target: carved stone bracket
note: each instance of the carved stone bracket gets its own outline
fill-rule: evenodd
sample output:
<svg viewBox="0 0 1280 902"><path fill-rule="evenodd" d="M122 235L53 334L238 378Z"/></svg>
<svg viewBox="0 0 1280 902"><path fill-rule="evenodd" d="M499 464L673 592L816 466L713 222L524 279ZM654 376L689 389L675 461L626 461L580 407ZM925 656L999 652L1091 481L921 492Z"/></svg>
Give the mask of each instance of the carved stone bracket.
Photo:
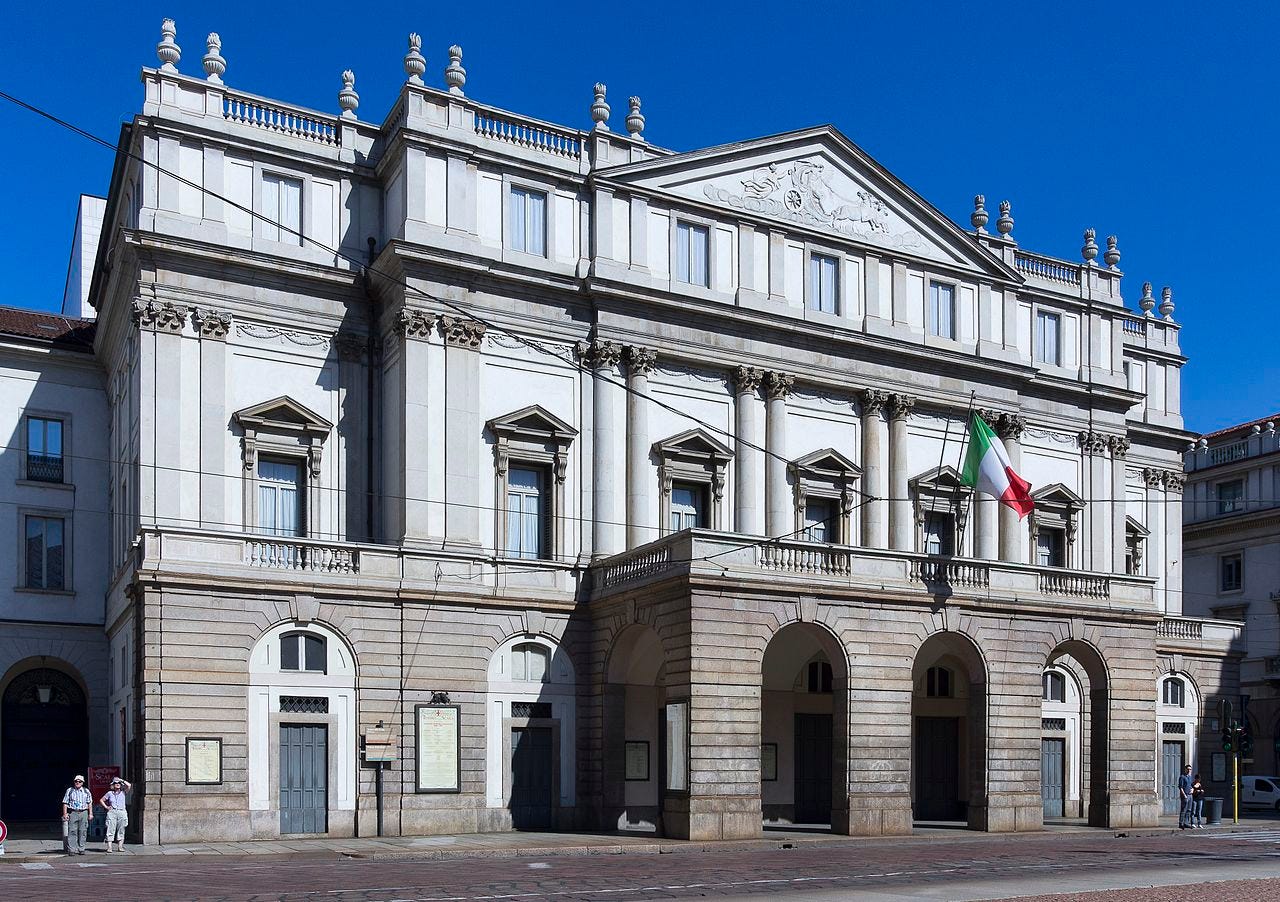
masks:
<svg viewBox="0 0 1280 902"><path fill-rule="evenodd" d="M396 326L397 331L402 337L420 340L426 340L430 338L433 329L437 318L435 314L416 309L406 307L399 310Z"/></svg>
<svg viewBox="0 0 1280 902"><path fill-rule="evenodd" d="M618 365L622 357L622 346L607 340L596 339L590 342L580 341L575 347L575 352L581 361L591 369L612 369Z"/></svg>
<svg viewBox="0 0 1280 902"><path fill-rule="evenodd" d="M187 308L170 302L148 301L134 301L132 312L135 323L141 328L153 331L161 331L173 333L181 333L185 325L188 312Z"/></svg>
<svg viewBox="0 0 1280 902"><path fill-rule="evenodd" d="M1001 439L1019 440L1026 428L1026 418L1017 414L1002 414L996 427L997 433Z"/></svg>
<svg viewBox="0 0 1280 902"><path fill-rule="evenodd" d="M915 398L904 394L894 393L889 396L888 405L891 419L906 419L917 402Z"/></svg>
<svg viewBox="0 0 1280 902"><path fill-rule="evenodd" d="M458 317L442 317L441 322L442 332L447 346L452 346L478 350L481 344L486 330L485 325L477 321Z"/></svg>
<svg viewBox="0 0 1280 902"><path fill-rule="evenodd" d="M791 394L794 385L795 377L791 375L777 372L769 372L765 374L763 382L766 395L769 400L784 399Z"/></svg>
<svg viewBox="0 0 1280 902"><path fill-rule="evenodd" d="M1178 493L1182 493L1184 489L1186 478L1184 473L1177 471L1149 467L1142 470L1142 475L1147 488L1158 489Z"/></svg>
<svg viewBox="0 0 1280 902"><path fill-rule="evenodd" d="M197 328L199 337L203 339L221 340L225 341L230 330L232 322L232 316L229 312L216 310L209 308L199 308L193 312L193 322Z"/></svg>
<svg viewBox="0 0 1280 902"><path fill-rule="evenodd" d="M732 383L734 387L735 394L754 394L761 386L764 376L764 372L754 367L738 366L732 371Z"/></svg>
<svg viewBox="0 0 1280 902"><path fill-rule="evenodd" d="M864 415L871 415L883 412L888 405L890 396L888 392L878 389L866 389L861 392L862 411Z"/></svg>
<svg viewBox="0 0 1280 902"><path fill-rule="evenodd" d="M629 346L626 350L626 355L629 373L633 375L646 376L650 374L656 366L657 356L655 351L637 346Z"/></svg>
<svg viewBox="0 0 1280 902"><path fill-rule="evenodd" d="M1104 455L1112 445L1113 437L1102 433L1087 431L1081 431L1078 435L1078 443L1084 454L1089 456Z"/></svg>
<svg viewBox="0 0 1280 902"><path fill-rule="evenodd" d="M1124 459L1131 445L1130 439L1124 436L1112 436L1109 443L1112 454L1115 459Z"/></svg>

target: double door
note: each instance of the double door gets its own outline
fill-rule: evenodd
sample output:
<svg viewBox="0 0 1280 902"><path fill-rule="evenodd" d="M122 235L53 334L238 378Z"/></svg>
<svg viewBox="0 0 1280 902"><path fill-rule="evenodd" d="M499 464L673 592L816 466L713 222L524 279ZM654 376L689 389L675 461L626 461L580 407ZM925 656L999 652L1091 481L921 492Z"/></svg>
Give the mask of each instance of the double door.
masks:
<svg viewBox="0 0 1280 902"><path fill-rule="evenodd" d="M279 802L282 834L314 834L327 832L327 785L328 777L327 726L311 724L281 724L280 729L279 756Z"/></svg>
<svg viewBox="0 0 1280 902"><path fill-rule="evenodd" d="M1185 747L1182 741L1163 740L1161 752L1161 784L1162 814L1167 815L1178 815L1180 810L1181 799L1178 787L1178 781L1184 767L1185 755Z"/></svg>

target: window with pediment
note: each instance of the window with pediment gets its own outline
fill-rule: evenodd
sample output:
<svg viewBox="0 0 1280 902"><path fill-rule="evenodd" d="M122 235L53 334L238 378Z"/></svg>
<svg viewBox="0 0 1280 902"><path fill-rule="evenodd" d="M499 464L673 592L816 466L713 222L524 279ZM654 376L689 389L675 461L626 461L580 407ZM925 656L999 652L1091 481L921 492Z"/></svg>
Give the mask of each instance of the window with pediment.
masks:
<svg viewBox="0 0 1280 902"><path fill-rule="evenodd" d="M692 522L713 529L723 528L724 496L728 466L734 455L729 448L701 429L694 429L653 444L653 452L659 463L660 497L660 521L668 532L673 531L678 521L684 529ZM690 504L694 509L690 517Z"/></svg>
<svg viewBox="0 0 1280 902"><path fill-rule="evenodd" d="M1143 575L1143 559L1145 543L1150 531L1132 517L1126 517L1125 540L1125 572L1129 575Z"/></svg>
<svg viewBox="0 0 1280 902"><path fill-rule="evenodd" d="M319 520L320 506L316 497L320 486L324 445L333 428L333 424L291 398L284 396L237 411L232 418L242 431L244 528L279 535L314 535L321 531Z"/></svg>
<svg viewBox="0 0 1280 902"><path fill-rule="evenodd" d="M795 527L798 534L807 541L847 544L854 544L852 512L855 506L858 482L862 474L861 468L844 455L831 447L806 454L789 464L792 479L795 507Z"/></svg>
<svg viewBox="0 0 1280 902"><path fill-rule="evenodd" d="M565 548L566 493L565 488L570 446L578 434L577 430L539 405L532 405L489 421L486 425L494 439L496 505L500 515L495 518L497 532L496 545L499 554L510 557L554 560Z"/></svg>
<svg viewBox="0 0 1280 902"><path fill-rule="evenodd" d="M963 483L957 470L949 465L930 470L909 481L910 494L914 505L917 536L917 548L924 553L941 556L963 555L969 541L966 528L973 494L972 488Z"/></svg>
<svg viewBox="0 0 1280 902"><path fill-rule="evenodd" d="M1060 483L1054 483L1031 494L1035 505L1030 515L1030 538L1034 561L1038 566L1071 567L1077 559L1076 546L1080 515L1084 508L1084 502L1076 493Z"/></svg>

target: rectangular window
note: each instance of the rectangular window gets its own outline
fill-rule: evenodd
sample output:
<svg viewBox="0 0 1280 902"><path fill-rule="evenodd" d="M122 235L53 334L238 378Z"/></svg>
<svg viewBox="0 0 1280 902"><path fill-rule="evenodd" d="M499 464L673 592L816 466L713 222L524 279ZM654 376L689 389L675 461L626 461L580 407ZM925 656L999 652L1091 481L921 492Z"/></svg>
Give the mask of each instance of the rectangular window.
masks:
<svg viewBox="0 0 1280 902"><path fill-rule="evenodd" d="M839 277L838 279L839 262L837 258L814 253L810 258L809 286L808 303L809 308L817 311L834 314L838 313Z"/></svg>
<svg viewBox="0 0 1280 902"><path fill-rule="evenodd" d="M1218 504L1218 513L1223 514L1244 510L1244 482L1240 479L1218 483L1216 487Z"/></svg>
<svg viewBox="0 0 1280 902"><path fill-rule="evenodd" d="M304 536L302 512L302 479L300 463L260 458L258 466L258 526L261 531L280 536Z"/></svg>
<svg viewBox="0 0 1280 902"><path fill-rule="evenodd" d="M260 219L261 237L267 240L302 245L301 231L302 181L275 175L264 174L262 181L262 219Z"/></svg>
<svg viewBox="0 0 1280 902"><path fill-rule="evenodd" d="M1065 567L1065 535L1062 529L1040 527L1038 531L1036 541L1036 562L1038 566L1053 567Z"/></svg>
<svg viewBox="0 0 1280 902"><path fill-rule="evenodd" d="M930 511L925 513L924 530L924 553L932 555L954 555L955 524L953 515L941 512Z"/></svg>
<svg viewBox="0 0 1280 902"><path fill-rule="evenodd" d="M53 589L60 590L65 588L65 571L64 520L58 517L25 516L26 587L34 589Z"/></svg>
<svg viewBox="0 0 1280 902"><path fill-rule="evenodd" d="M62 483L64 479L63 454L63 424L61 420L36 417L27 417L27 443L26 476L27 480L55 483Z"/></svg>
<svg viewBox="0 0 1280 902"><path fill-rule="evenodd" d="M836 506L832 499L808 499L805 506L803 540L817 542L829 542L838 541L838 533L836 517Z"/></svg>
<svg viewBox="0 0 1280 902"><path fill-rule="evenodd" d="M547 195L542 192L512 186L510 194L510 244L512 249L540 256L546 256L546 215Z"/></svg>
<svg viewBox="0 0 1280 902"><path fill-rule="evenodd" d="M956 339L955 318L955 290L953 285L930 281L928 327L930 334L949 339Z"/></svg>
<svg viewBox="0 0 1280 902"><path fill-rule="evenodd" d="M709 270L708 266L709 244L709 236L707 227L680 222L677 224L676 247L676 277L678 281L705 287L709 286Z"/></svg>
<svg viewBox="0 0 1280 902"><path fill-rule="evenodd" d="M705 513L705 486L694 484L677 482L672 485L671 494L671 531L676 532L691 528L701 528L706 526Z"/></svg>
<svg viewBox="0 0 1280 902"><path fill-rule="evenodd" d="M1243 558L1241 553L1221 556L1220 563L1221 576L1220 581L1221 591L1225 592L1242 590L1243 584Z"/></svg>
<svg viewBox="0 0 1280 902"><path fill-rule="evenodd" d="M549 544L546 540L548 516L545 493L545 473L539 469L513 466L508 470L507 489L507 519L506 554L511 557L538 559L548 557Z"/></svg>
<svg viewBox="0 0 1280 902"><path fill-rule="evenodd" d="M1042 311L1038 311L1036 317L1035 352L1037 361L1055 366L1060 364L1060 318L1059 314Z"/></svg>

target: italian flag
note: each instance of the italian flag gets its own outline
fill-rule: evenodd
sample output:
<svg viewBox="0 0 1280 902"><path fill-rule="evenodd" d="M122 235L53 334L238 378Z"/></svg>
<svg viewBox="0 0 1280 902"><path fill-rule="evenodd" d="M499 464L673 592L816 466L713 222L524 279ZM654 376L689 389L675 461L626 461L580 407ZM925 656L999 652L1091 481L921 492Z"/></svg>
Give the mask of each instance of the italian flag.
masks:
<svg viewBox="0 0 1280 902"><path fill-rule="evenodd" d="M1030 512L1034 505L1030 495L1031 486L1012 469L1007 452L1001 441L978 414L974 413L971 418L969 429L969 440L961 480L965 484L993 496L1016 511L1020 519Z"/></svg>

